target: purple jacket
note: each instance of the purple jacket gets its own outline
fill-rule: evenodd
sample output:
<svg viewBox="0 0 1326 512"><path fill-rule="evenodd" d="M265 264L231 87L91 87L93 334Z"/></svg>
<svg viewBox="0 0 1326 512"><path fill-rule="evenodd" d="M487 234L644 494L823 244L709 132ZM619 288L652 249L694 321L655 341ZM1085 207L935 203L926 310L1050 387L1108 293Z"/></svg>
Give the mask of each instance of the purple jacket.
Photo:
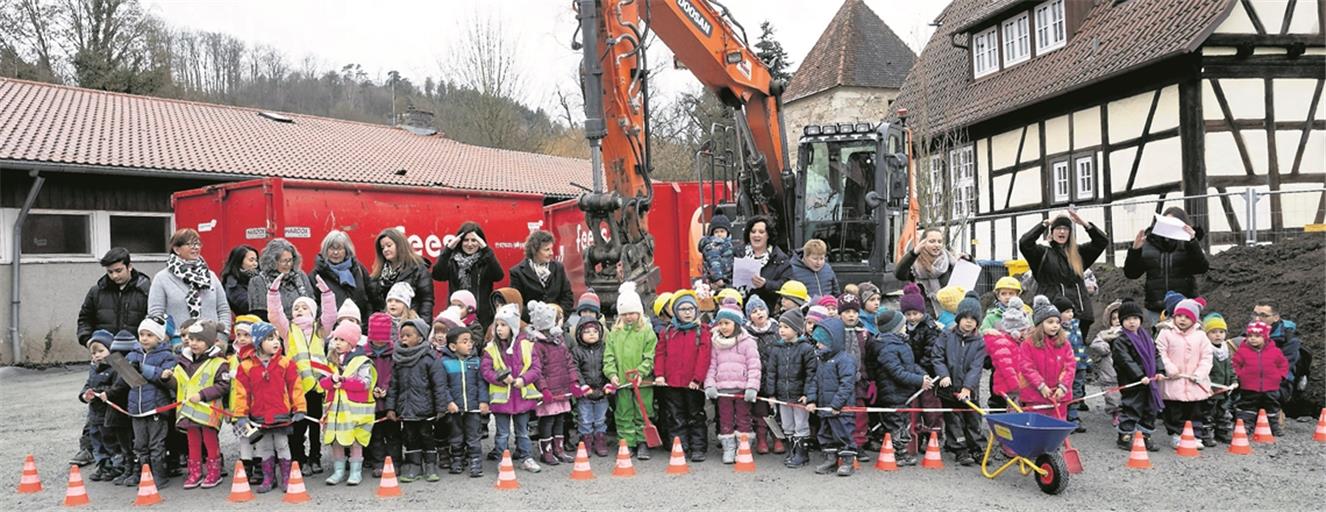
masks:
<svg viewBox="0 0 1326 512"><path fill-rule="evenodd" d="M580 395L578 374L570 351L561 336L539 339L535 341L535 355L540 364L540 379L536 382L536 386L543 395L545 401L564 401L563 395L574 393Z"/></svg>
<svg viewBox="0 0 1326 512"><path fill-rule="evenodd" d="M490 408L492 413L513 415L532 411L537 407L538 400L526 398L520 390L502 383L498 372L494 368L492 350L496 351L513 378L523 379L529 388L533 388L541 379L541 363L537 349L531 350L529 370L523 372L523 342L528 341L523 332L516 340L515 345L494 340L484 349L480 367L483 378L490 384L490 397L493 393L492 387L510 387L510 399L504 403L490 403Z"/></svg>
<svg viewBox="0 0 1326 512"><path fill-rule="evenodd" d="M387 409L386 391L390 389L394 365L393 357L394 349L394 344L390 343L380 346L380 347L370 342L361 347L365 354L372 362L376 370L377 378L375 388L382 390L383 396L375 399L375 412L384 413Z"/></svg>
<svg viewBox="0 0 1326 512"><path fill-rule="evenodd" d="M726 348L719 347L721 338L715 329L711 337L712 347L712 355L705 383L706 388L713 387L722 391L741 390L759 390L761 386L761 361L756 340L742 329L738 329L735 334L737 338L735 344Z"/></svg>

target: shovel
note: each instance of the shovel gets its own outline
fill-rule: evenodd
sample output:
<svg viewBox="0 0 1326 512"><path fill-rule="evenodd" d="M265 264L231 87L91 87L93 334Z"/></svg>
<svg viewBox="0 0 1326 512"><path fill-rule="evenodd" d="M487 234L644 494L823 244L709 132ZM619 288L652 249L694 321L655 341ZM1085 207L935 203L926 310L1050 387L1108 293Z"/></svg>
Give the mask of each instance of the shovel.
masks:
<svg viewBox="0 0 1326 512"><path fill-rule="evenodd" d="M656 427L650 419L640 392L641 383L638 373L634 371L629 371L626 376L632 381L633 392L641 415L643 419L643 431L647 447L654 448L662 445L661 437Z"/></svg>
<svg viewBox="0 0 1326 512"><path fill-rule="evenodd" d="M132 387L137 388L147 384L147 380L119 353L112 353L107 358L107 362L117 373L119 377Z"/></svg>
<svg viewBox="0 0 1326 512"><path fill-rule="evenodd" d="M1064 444L1065 447L1062 454L1069 473L1072 474L1081 474L1084 470L1078 450L1073 447L1069 439L1065 437ZM1057 402L1055 405L1056 414L1060 416L1060 419L1066 419L1066 406Z"/></svg>

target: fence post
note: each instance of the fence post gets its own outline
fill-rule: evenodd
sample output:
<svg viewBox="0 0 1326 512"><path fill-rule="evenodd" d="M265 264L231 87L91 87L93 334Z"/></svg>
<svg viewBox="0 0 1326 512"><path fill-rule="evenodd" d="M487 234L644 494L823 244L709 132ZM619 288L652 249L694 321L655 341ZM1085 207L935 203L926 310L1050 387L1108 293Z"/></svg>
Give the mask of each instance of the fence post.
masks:
<svg viewBox="0 0 1326 512"><path fill-rule="evenodd" d="M1245 245L1255 245L1257 242L1257 209L1258 193L1255 188L1250 187L1245 190L1245 205L1247 209L1245 217L1245 230L1246 236Z"/></svg>

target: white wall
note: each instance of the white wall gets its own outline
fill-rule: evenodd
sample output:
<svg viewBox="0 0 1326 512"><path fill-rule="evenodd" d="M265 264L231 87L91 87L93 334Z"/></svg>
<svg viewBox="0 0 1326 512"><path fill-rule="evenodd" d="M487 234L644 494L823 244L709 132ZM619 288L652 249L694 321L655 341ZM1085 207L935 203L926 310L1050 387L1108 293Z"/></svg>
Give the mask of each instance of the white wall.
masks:
<svg viewBox="0 0 1326 512"><path fill-rule="evenodd" d="M898 89L888 89L853 87L835 87L785 104L783 111L790 163L794 166L797 161L797 141L801 135L805 126L812 124L818 125L842 122L869 122L873 124L879 123L892 112L890 103L898 94Z"/></svg>

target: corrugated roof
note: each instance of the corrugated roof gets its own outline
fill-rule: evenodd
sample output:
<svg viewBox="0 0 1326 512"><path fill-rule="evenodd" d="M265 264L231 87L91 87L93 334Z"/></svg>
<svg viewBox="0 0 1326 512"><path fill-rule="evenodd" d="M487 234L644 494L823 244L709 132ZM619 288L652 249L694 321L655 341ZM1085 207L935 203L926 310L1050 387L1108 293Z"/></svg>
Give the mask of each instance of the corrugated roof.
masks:
<svg viewBox="0 0 1326 512"><path fill-rule="evenodd" d="M916 58L914 52L861 0L846 0L797 70L784 95L784 102L790 102L838 86L851 86L885 88L899 88Z"/></svg>
<svg viewBox="0 0 1326 512"><path fill-rule="evenodd" d="M437 136L421 136L393 127L290 113L279 113L294 120L289 124L259 116L263 110L107 92L20 80L0 79L0 160L72 164L242 176L270 176L304 179L416 186L440 186L461 189L573 196L580 192L569 184L591 182L590 162L584 160L474 146Z"/></svg>
<svg viewBox="0 0 1326 512"><path fill-rule="evenodd" d="M913 127L925 135L945 132L992 118L1173 56L1194 51L1219 22L1227 16L1234 0L1158 0L1100 1L1092 8L1081 26L1064 47L976 80L972 76L970 50L953 45L967 39L954 32L1015 2L980 0L954 0L941 15L942 26L935 32L909 75L894 105L909 109Z"/></svg>

